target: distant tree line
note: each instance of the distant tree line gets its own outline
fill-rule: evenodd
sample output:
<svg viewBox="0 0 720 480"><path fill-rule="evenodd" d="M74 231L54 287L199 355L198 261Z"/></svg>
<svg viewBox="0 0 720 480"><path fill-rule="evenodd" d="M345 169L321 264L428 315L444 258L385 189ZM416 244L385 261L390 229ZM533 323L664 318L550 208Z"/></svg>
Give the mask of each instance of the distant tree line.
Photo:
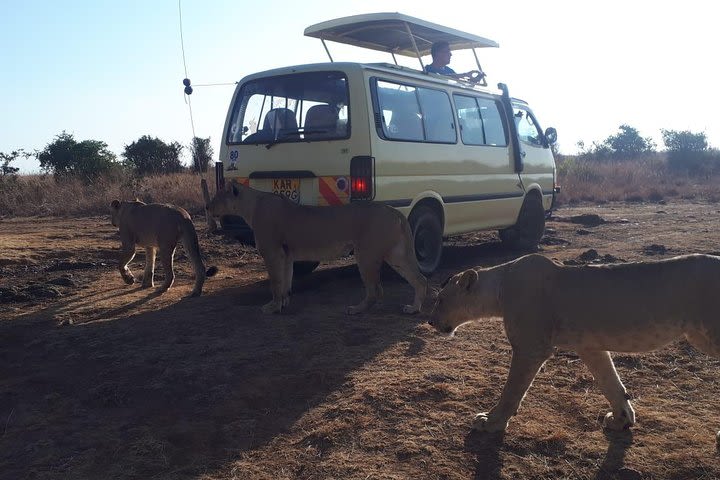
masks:
<svg viewBox="0 0 720 480"><path fill-rule="evenodd" d="M41 150L30 153L20 149L8 153L0 152L0 177L16 176L19 169L10 164L21 157L29 158L34 157L39 161L41 169L58 177L69 176L89 178L127 171L139 176L173 173L185 170L180 158L183 150L188 147L192 160L191 170L206 172L213 156L213 152L209 138L194 137L189 146L185 147L178 142L167 143L156 137L145 135L130 144L125 146L120 160L113 152L109 151L107 143L97 140L89 140L77 141L72 134L63 131Z"/></svg>
<svg viewBox="0 0 720 480"><path fill-rule="evenodd" d="M16 175L19 169L10 164L21 157L35 157L43 170L58 177L67 176L91 177L125 171L140 176L178 172L185 169L180 159L181 152L187 148L192 158L192 170L206 172L213 158L213 152L209 138L194 137L190 144L186 147L177 142L166 143L158 138L146 134L125 147L120 160L113 152L109 151L107 143L97 140L77 141L72 134L63 132L41 150L30 153L20 149L8 153L0 152L0 179ZM667 165L672 171L704 175L720 173L720 151L709 147L705 133L660 129L667 156ZM622 123L616 133L598 142L593 142L588 148L583 141L577 143L578 151L577 159L597 162L620 162L631 161L657 152L657 146L651 137L643 137L636 128ZM555 146L554 153L558 153Z"/></svg>
<svg viewBox="0 0 720 480"><path fill-rule="evenodd" d="M707 175L713 173L720 173L720 151L710 148L705 132L696 132L661 129L662 139L667 157L667 165L670 170L680 173ZM619 125L618 132L598 142L593 142L589 148L582 141L577 144L579 152L576 158L597 162L623 162L632 161L647 155L657 153L657 146L651 137L642 137L637 129L627 124Z"/></svg>

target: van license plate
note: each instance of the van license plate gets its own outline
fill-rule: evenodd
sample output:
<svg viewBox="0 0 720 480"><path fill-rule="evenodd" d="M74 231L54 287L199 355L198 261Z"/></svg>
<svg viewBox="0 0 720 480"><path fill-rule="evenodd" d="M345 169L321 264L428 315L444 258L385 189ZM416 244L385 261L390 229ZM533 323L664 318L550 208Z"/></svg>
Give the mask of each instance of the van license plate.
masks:
<svg viewBox="0 0 720 480"><path fill-rule="evenodd" d="M299 203L300 197L300 179L272 179L272 192L283 195L295 203Z"/></svg>

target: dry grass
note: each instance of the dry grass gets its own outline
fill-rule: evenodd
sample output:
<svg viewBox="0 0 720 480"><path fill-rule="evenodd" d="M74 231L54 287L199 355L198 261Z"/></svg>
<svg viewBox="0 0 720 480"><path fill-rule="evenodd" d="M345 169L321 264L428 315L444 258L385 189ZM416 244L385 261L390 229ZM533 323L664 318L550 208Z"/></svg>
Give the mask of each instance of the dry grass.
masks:
<svg viewBox="0 0 720 480"><path fill-rule="evenodd" d="M73 178L57 180L49 175L24 175L16 177L0 177L0 217L25 216L80 216L105 214L112 199L140 199L147 202L171 203L182 207L192 213L202 214L202 199L199 176L190 172L149 177L135 177L128 175L102 177L89 182ZM652 154L643 158L631 161L602 163L577 157L562 156L557 159L559 185L563 188L558 197L558 205L572 205L584 203L602 203L618 201L639 202L646 201L655 202L672 199L694 199L715 202L720 200L720 186L712 175L692 175L675 173L668 168L667 157L663 154ZM213 179L209 177L209 184L213 184Z"/></svg>
<svg viewBox="0 0 720 480"><path fill-rule="evenodd" d="M192 213L201 213L203 209L199 175L189 173L178 173L159 176L135 177L128 175L101 177L91 181L86 181L76 178L57 179L48 175L24 175L16 177L0 177L0 216L78 216L103 214L107 212L111 201L115 199L129 200L137 198L146 202L155 202L168 203L180 206Z"/></svg>
<svg viewBox="0 0 720 480"><path fill-rule="evenodd" d="M603 163L593 160L565 156L558 158L558 180L562 189L558 199L559 204L600 203L619 201L639 202L646 201L656 202L674 198L704 200L714 202L720 200L720 187L713 176L680 174L672 171L668 168L666 156L662 154L651 154L633 161Z"/></svg>

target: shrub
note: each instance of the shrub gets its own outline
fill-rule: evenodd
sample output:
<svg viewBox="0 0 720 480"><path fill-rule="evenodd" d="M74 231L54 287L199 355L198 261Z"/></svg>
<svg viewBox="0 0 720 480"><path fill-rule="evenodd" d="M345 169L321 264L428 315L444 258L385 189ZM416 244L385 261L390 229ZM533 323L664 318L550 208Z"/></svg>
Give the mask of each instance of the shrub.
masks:
<svg viewBox="0 0 720 480"><path fill-rule="evenodd" d="M59 177L66 176L75 176L87 179L112 172L120 167L116 160L116 156L108 150L108 145L104 142L96 140L85 140L78 143L72 135L63 131L41 151L36 153L36 157L39 161L41 168Z"/></svg>
<svg viewBox="0 0 720 480"><path fill-rule="evenodd" d="M178 142L173 142L168 144L156 137L154 138L146 135L129 145L126 145L122 156L124 157L126 166L132 170L138 175L173 173L181 172L183 168L180 159L180 154L183 148Z"/></svg>

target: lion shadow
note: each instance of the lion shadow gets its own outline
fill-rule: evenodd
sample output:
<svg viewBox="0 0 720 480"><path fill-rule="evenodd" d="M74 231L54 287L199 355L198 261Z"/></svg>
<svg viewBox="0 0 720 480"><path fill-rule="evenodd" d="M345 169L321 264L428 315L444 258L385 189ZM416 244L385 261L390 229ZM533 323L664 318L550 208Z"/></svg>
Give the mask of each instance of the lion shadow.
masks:
<svg viewBox="0 0 720 480"><path fill-rule="evenodd" d="M505 432L490 433L471 430L465 438L464 449L474 454L476 467L473 478L477 480L487 480L503 478L502 474L503 462L501 452L506 451L516 451L525 454L531 451L544 455L560 453L542 443L530 442L530 446L524 444L522 447L505 444ZM631 430L627 429L619 432L604 430L604 434L609 443L605 456L594 479L599 480L612 480L618 478L633 478L633 471L625 467L625 459L627 451L633 443L633 435Z"/></svg>
<svg viewBox="0 0 720 480"><path fill-rule="evenodd" d="M501 454L504 444L505 432L488 433L475 430L471 430L465 437L464 446L465 451L472 452L475 456L475 463L477 466L473 478L476 480L487 480L501 478L501 472L503 465Z"/></svg>

